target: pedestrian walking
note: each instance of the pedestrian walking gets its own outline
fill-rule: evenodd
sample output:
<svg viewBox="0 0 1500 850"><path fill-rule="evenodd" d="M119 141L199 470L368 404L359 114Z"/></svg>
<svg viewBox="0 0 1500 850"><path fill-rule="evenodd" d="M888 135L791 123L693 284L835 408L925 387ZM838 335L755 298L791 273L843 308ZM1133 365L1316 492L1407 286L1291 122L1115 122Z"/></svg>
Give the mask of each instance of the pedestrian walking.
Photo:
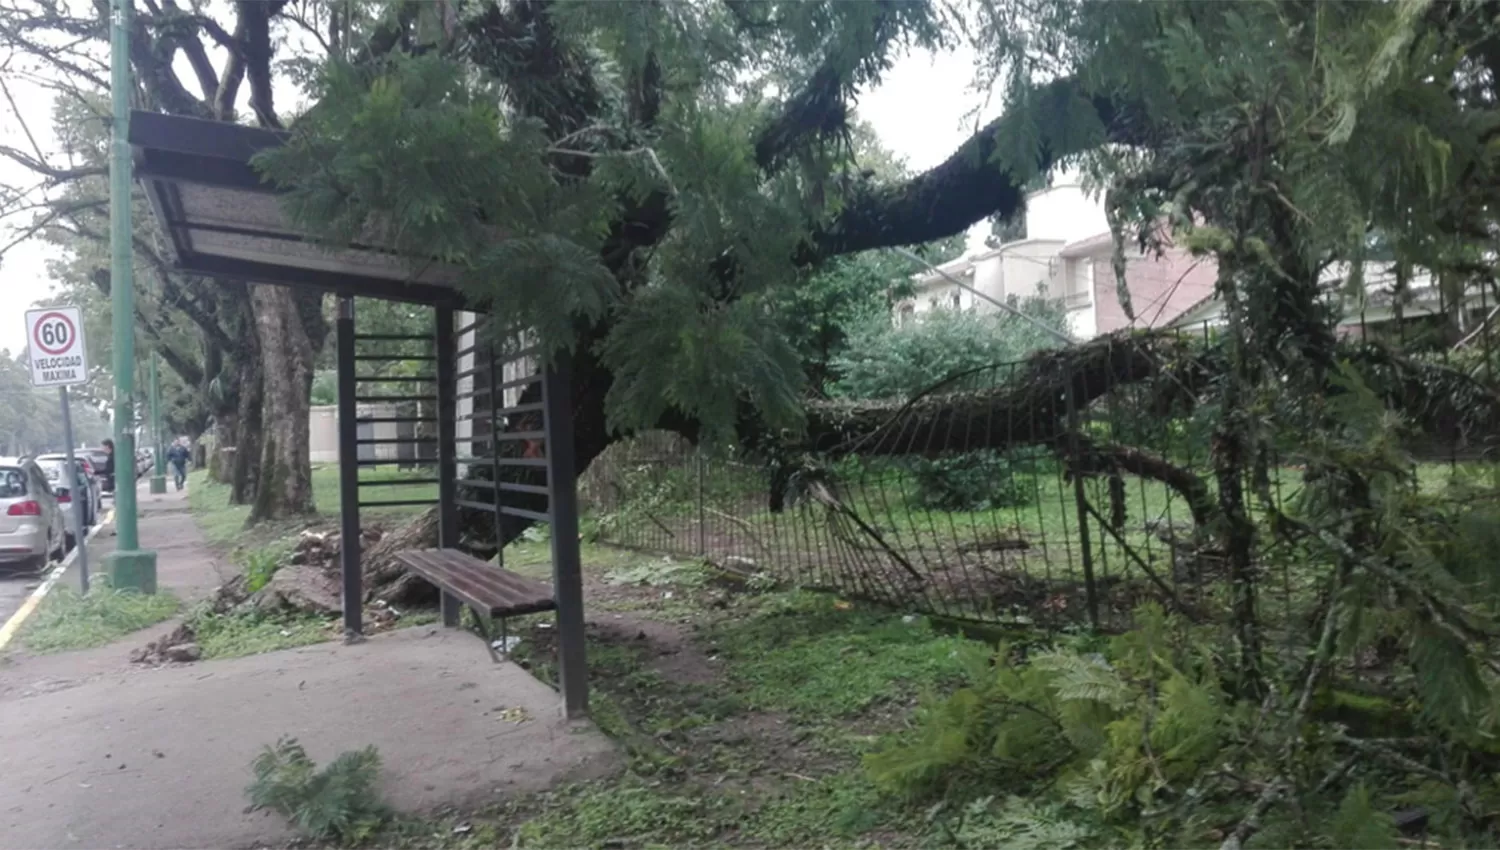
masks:
<svg viewBox="0 0 1500 850"><path fill-rule="evenodd" d="M190 452L180 439L174 442L167 454L167 459L173 470L175 486L178 491L183 489L186 478L186 468L190 458Z"/></svg>

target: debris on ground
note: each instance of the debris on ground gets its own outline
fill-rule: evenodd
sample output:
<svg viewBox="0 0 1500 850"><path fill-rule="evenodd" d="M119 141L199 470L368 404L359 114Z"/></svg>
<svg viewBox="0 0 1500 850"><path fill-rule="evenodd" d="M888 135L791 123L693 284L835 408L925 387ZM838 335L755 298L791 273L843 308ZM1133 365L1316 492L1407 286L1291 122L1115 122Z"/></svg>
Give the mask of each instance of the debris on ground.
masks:
<svg viewBox="0 0 1500 850"><path fill-rule="evenodd" d="M189 625L183 623L171 632L131 652L129 659L133 663L157 666L175 663L191 663L199 660L202 655L201 647L196 641L197 636Z"/></svg>
<svg viewBox="0 0 1500 850"><path fill-rule="evenodd" d="M278 613L301 612L334 617L342 613L343 606L340 582L321 567L308 564L286 566L276 571L266 586L251 596L250 600L255 609L263 613Z"/></svg>

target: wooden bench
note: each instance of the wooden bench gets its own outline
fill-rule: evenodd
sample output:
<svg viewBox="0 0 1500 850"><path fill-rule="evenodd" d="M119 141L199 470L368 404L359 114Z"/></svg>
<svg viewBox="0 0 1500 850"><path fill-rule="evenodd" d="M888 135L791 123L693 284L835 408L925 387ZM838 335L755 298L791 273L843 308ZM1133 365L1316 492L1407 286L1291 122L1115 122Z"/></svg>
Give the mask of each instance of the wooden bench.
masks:
<svg viewBox="0 0 1500 850"><path fill-rule="evenodd" d="M505 624L508 617L555 610L556 606L551 585L504 569L454 549L423 549L400 552L396 558L409 569L438 587L443 592L442 611L444 624L453 628L459 625L459 610L454 601L468 605L474 612L482 635L493 650L484 621L490 619L500 619L502 652L508 656Z"/></svg>

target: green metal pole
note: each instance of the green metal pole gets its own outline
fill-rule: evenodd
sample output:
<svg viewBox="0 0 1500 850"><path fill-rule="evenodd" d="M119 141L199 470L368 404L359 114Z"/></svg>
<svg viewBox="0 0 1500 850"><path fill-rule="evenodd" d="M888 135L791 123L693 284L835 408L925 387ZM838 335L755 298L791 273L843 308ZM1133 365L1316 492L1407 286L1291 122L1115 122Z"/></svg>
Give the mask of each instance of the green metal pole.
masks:
<svg viewBox="0 0 1500 850"><path fill-rule="evenodd" d="M115 515L118 548L105 560L113 588L156 592L156 553L141 550L137 520L134 389L135 354L134 350L133 259L131 209L131 154L128 133L132 84L129 60L129 29L133 0L111 0L111 78L112 134L110 152L111 299L113 341L115 464Z"/></svg>
<svg viewBox="0 0 1500 850"><path fill-rule="evenodd" d="M163 448L164 433L161 406L161 398L158 354L153 346L149 364L151 423L154 449L153 466L153 474L150 481L150 492L155 495L166 494L165 462Z"/></svg>

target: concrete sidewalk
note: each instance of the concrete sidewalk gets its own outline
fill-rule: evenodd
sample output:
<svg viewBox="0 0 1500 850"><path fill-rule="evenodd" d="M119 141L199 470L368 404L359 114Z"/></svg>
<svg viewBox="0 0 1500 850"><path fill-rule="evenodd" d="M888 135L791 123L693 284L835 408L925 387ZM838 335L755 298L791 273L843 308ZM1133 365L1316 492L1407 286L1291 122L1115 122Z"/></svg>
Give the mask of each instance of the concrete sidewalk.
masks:
<svg viewBox="0 0 1500 850"><path fill-rule="evenodd" d="M25 659L0 676L0 848L230 848L284 840L290 832L278 816L245 813L250 762L261 749L286 734L296 737L321 764L343 751L374 744L383 758L382 790L391 804L408 811L492 801L516 792L538 790L568 778L603 774L616 764L613 745L590 725L564 721L556 692L513 664L493 662L481 642L468 634L422 626L383 635L357 645L328 644L238 659L152 669L129 666L125 655L154 635L140 634L100 650ZM217 583L218 570L179 493L142 498L141 544L158 550L160 584L189 599L204 595Z"/></svg>
<svg viewBox="0 0 1500 850"><path fill-rule="evenodd" d="M137 492L140 542L142 547L157 552L157 576L159 588L170 591L188 605L206 598L217 587L233 575L233 568L219 560L206 544L191 514L187 499L188 490L176 491L171 489L164 495L150 495L147 478L137 482ZM102 573L104 556L113 551L117 541L112 528L96 537L89 547L88 558L92 574ZM79 587L76 561L59 583L75 589Z"/></svg>

